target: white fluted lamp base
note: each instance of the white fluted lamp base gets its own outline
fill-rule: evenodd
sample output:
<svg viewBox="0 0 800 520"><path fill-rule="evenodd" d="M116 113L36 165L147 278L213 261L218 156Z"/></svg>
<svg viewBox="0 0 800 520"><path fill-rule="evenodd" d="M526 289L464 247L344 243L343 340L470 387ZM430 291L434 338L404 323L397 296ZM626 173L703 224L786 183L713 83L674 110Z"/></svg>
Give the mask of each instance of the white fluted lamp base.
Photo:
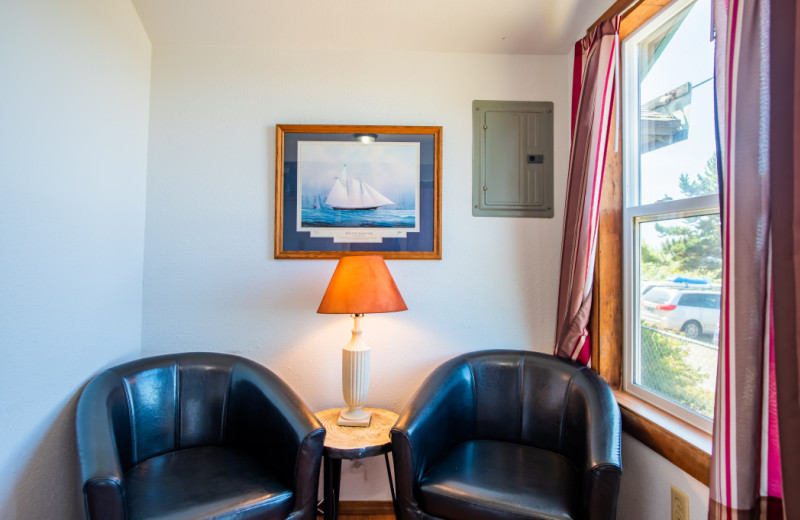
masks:
<svg viewBox="0 0 800 520"><path fill-rule="evenodd" d="M343 395L347 408L342 410L337 424L341 426L353 426L368 427L370 423L371 413L363 410L368 394L370 366L370 348L361 338L362 332L359 327L359 321L362 315L354 315L354 326L350 342L342 348L342 381Z"/></svg>
<svg viewBox="0 0 800 520"><path fill-rule="evenodd" d="M340 426L369 427L371 420L371 412L367 412L363 408L359 407L354 409L342 409L338 418L337 423Z"/></svg>

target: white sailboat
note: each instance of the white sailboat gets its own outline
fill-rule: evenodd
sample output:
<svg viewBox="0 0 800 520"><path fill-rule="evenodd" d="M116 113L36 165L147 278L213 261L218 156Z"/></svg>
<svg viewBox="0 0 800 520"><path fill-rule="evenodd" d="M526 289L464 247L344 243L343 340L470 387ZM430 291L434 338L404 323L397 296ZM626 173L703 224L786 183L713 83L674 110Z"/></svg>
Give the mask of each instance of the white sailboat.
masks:
<svg viewBox="0 0 800 520"><path fill-rule="evenodd" d="M336 180L326 199L325 204L336 210L367 210L393 204L395 203L367 184L356 179L348 177L346 171L346 165L344 165L341 174Z"/></svg>

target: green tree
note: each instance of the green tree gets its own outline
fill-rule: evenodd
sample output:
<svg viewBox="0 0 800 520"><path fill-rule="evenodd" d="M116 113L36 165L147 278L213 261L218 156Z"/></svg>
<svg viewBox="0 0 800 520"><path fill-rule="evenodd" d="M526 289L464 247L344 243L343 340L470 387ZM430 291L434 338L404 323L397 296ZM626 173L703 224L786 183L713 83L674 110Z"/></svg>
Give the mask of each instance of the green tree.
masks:
<svg viewBox="0 0 800 520"><path fill-rule="evenodd" d="M661 249L657 250L653 249L649 244L642 242L640 248L640 254L641 276L642 280L665 280L673 276L678 269L671 260L664 255Z"/></svg>
<svg viewBox="0 0 800 520"><path fill-rule="evenodd" d="M660 236L669 238L662 244L661 251L662 255L671 262L680 273L692 276L707 277L718 283L721 279L721 237L720 220L718 215L685 218L681 220L681 224L669 225L656 224L656 228Z"/></svg>
<svg viewBox="0 0 800 520"><path fill-rule="evenodd" d="M690 197L714 194L718 193L718 184L717 161L716 152L707 161L706 165L703 171L695 176L695 179L691 180L686 172L681 174L679 180L679 188L685 196Z"/></svg>

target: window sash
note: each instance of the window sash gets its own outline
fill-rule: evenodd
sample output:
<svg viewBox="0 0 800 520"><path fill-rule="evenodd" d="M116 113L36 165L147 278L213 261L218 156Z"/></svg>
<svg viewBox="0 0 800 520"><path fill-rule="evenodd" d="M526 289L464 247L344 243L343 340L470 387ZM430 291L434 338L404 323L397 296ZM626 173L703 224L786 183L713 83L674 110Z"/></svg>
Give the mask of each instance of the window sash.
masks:
<svg viewBox="0 0 800 520"><path fill-rule="evenodd" d="M662 25L697 0L676 0L644 23L626 37L622 43L620 60L622 72L622 97L621 102L623 109L622 133L623 139L623 170L624 174L623 203L624 207L638 206L640 194L639 177L639 108L641 104L639 86L639 63L638 48L640 43L645 40L655 31L654 27Z"/></svg>
<svg viewBox="0 0 800 520"><path fill-rule="evenodd" d="M639 224L669 219L719 214L717 194L700 197L666 202L632 208L626 208L623 213L623 272L624 336L622 386L624 390L707 432L711 432L713 423L710 419L634 383L634 376L640 373L640 328L641 320L640 313L641 305L640 300L641 290L639 274L641 244L639 238ZM661 211L653 211L653 206L661 206Z"/></svg>
<svg viewBox="0 0 800 520"><path fill-rule="evenodd" d="M623 92L622 102L624 118L623 123L623 226L623 356L622 389L707 432L711 431L713 423L710 419L633 383L635 374L639 373L640 345L640 287L639 270L641 263L640 255L639 224L662 220L715 214L719 214L719 199L717 194L639 205L640 196L639 175L639 104L638 44L649 36L655 29L692 3L695 0L678 0L665 8L625 39L622 49L623 76L622 80Z"/></svg>

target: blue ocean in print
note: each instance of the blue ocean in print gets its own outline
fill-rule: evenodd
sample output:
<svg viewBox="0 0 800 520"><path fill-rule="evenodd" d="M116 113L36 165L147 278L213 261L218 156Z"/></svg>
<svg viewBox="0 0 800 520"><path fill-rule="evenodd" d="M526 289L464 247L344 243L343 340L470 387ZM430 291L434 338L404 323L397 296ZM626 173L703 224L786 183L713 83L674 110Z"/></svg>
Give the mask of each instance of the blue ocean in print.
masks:
<svg viewBox="0 0 800 520"><path fill-rule="evenodd" d="M301 226L306 227L344 227L353 228L357 227L374 228L415 228L415 210L376 209L362 210L337 210L329 208L320 208L316 209L304 208L301 211Z"/></svg>

